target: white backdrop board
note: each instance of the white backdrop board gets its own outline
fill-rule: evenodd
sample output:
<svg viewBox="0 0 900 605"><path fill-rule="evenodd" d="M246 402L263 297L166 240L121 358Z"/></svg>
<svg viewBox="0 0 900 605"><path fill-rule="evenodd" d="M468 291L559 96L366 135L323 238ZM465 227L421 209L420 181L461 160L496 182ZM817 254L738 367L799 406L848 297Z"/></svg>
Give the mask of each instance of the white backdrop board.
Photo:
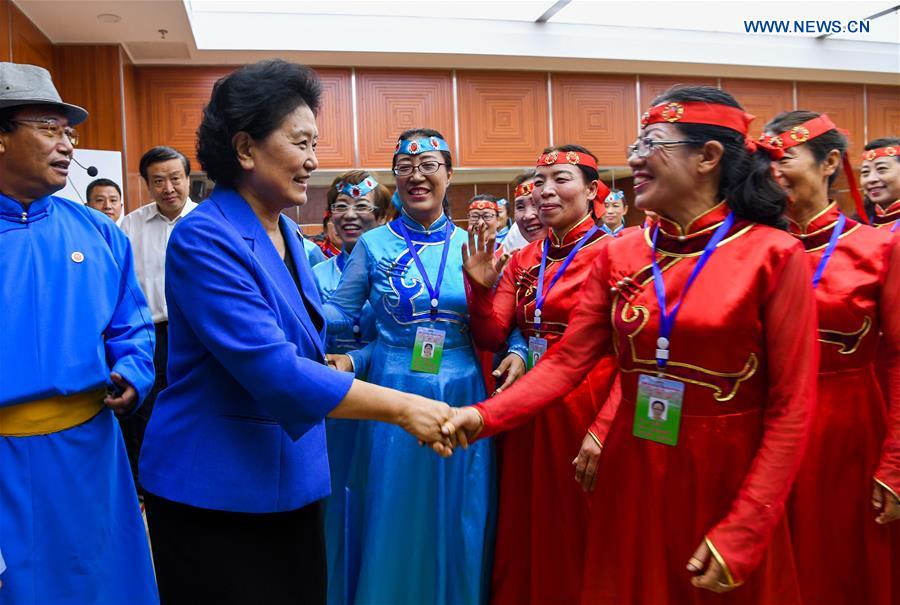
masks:
<svg viewBox="0 0 900 605"><path fill-rule="evenodd" d="M55 195L82 202L86 201L86 188L94 180L98 178L106 178L112 180L122 188L124 198L124 189L121 152L85 149L75 149L74 154L75 159L82 164L83 168L72 162L69 167L68 181L67 186ZM86 169L92 166L97 167L98 175L92 177L87 174Z"/></svg>

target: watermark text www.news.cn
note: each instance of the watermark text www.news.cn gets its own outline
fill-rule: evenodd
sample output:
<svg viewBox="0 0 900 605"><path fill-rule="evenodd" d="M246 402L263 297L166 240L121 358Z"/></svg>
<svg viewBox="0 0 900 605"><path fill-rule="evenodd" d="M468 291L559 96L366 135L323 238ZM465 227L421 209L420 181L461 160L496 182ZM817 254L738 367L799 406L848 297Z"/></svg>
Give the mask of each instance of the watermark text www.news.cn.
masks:
<svg viewBox="0 0 900 605"><path fill-rule="evenodd" d="M868 19L862 20L743 20L745 33L774 34L780 33L791 34L816 34L869 33L870 23Z"/></svg>

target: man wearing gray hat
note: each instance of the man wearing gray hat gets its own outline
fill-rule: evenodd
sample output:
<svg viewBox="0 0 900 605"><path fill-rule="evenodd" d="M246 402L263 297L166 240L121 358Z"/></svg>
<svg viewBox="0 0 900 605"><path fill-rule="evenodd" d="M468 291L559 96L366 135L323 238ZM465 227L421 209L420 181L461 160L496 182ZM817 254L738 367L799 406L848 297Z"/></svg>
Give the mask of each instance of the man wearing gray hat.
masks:
<svg viewBox="0 0 900 605"><path fill-rule="evenodd" d="M62 603L159 603L148 545L122 439L114 415L130 414L148 392L153 381L154 325L134 273L132 249L126 237L108 217L79 203L51 195L65 186L77 134L73 127L87 118L85 109L62 102L46 70L30 65L0 63L0 352L0 543L5 561L0 599L3 604Z"/></svg>

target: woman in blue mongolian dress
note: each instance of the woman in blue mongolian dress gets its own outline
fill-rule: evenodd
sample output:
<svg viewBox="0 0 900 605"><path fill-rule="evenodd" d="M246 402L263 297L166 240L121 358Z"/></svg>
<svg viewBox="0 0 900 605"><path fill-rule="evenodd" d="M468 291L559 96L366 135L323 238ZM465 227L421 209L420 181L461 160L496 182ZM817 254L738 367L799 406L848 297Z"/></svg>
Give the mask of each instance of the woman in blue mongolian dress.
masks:
<svg viewBox="0 0 900 605"><path fill-rule="evenodd" d="M459 405L485 395L484 385L470 337L462 271L461 245L467 240L466 231L456 228L442 209L453 168L448 144L438 131L420 129L403 132L394 154L393 171L397 178L396 204L401 206L401 218L364 234L354 248L344 270L340 286L325 307L330 334L346 333L368 300L374 310L377 333L368 367L368 381ZM485 603L493 534L494 467L492 442L479 443L462 454L442 461L400 432L378 424L372 424L358 582L350 601L357 604ZM337 367L345 367L348 358L337 358Z"/></svg>
<svg viewBox="0 0 900 605"><path fill-rule="evenodd" d="M359 540L367 463L369 422L328 418L326 422L327 448L330 465L332 492L325 505L325 532L328 567L328 602L337 605L347 603L355 590L355 579L358 574L360 545ZM340 253L312 268L322 301L328 301L338 286L349 255L363 233L383 224L397 214L391 204L389 191L367 171L350 171L337 177L327 193L327 210L329 221L342 244ZM350 354L353 358L353 368L359 378L366 375L368 344L375 340L375 321L371 305L367 302L354 322L350 334L328 336L325 349L329 355Z"/></svg>

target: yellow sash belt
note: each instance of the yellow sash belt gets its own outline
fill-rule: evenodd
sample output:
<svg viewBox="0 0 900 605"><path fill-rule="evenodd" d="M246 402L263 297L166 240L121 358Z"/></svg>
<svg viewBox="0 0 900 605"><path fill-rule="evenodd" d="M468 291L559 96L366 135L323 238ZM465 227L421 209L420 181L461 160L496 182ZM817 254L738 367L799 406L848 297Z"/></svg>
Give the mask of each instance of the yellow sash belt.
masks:
<svg viewBox="0 0 900 605"><path fill-rule="evenodd" d="M106 391L99 389L68 396L59 396L0 408L0 436L19 437L50 434L71 428L90 420L102 409Z"/></svg>

